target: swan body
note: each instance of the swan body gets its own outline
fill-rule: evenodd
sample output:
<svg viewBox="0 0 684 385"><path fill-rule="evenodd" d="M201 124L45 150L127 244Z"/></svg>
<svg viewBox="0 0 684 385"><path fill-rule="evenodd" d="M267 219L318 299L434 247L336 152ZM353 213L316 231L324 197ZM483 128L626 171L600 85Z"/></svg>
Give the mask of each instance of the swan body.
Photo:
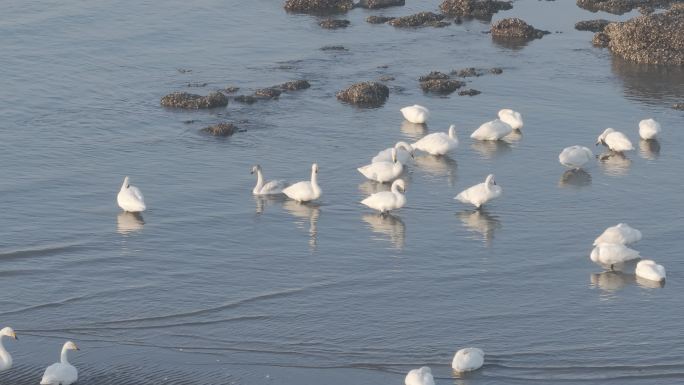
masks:
<svg viewBox="0 0 684 385"><path fill-rule="evenodd" d="M649 280L658 282L666 280L666 275L665 268L661 265L657 264L652 260L642 260L637 264L635 272L636 276Z"/></svg>
<svg viewBox="0 0 684 385"><path fill-rule="evenodd" d="M595 263L605 267L609 267L612 271L616 265L619 265L632 260L640 258L640 255L638 251L631 249L622 244L600 243L592 251L589 258Z"/></svg>
<svg viewBox="0 0 684 385"><path fill-rule="evenodd" d="M283 193L288 197L299 202L308 202L319 198L322 192L317 182L317 175L319 170L318 166L315 162L312 166L311 177L310 181L300 181L282 190Z"/></svg>
<svg viewBox="0 0 684 385"><path fill-rule="evenodd" d="M453 369L459 372L464 372L476 370L482 366L484 362L484 353L481 349L477 348L465 348L458 351L455 355L452 362L452 369Z"/></svg>
<svg viewBox="0 0 684 385"><path fill-rule="evenodd" d="M392 161L384 161L372 163L358 168L357 170L367 178L373 180L383 183L392 181L398 178L403 171L403 165L397 159L397 152L396 148L391 148L391 157Z"/></svg>
<svg viewBox="0 0 684 385"><path fill-rule="evenodd" d="M434 379L432 375L430 367L420 367L422 368L410 370L405 378L405 385L435 385Z"/></svg>
<svg viewBox="0 0 684 385"><path fill-rule="evenodd" d="M11 369L13 364L13 360L11 356L4 347L2 343L2 337L8 337L12 338L16 340L17 338L16 334L11 327L4 327L0 332L0 372L2 372Z"/></svg>
<svg viewBox="0 0 684 385"><path fill-rule="evenodd" d="M563 149L559 156L559 162L563 165L569 168L574 169L579 169L594 158L593 152L588 148L583 146L575 145Z"/></svg>
<svg viewBox="0 0 684 385"><path fill-rule="evenodd" d="M143 194L141 192L137 187L130 185L128 176L126 176L119 192L117 196L117 202L120 208L127 212L142 212L146 210L146 206L144 200Z"/></svg>
<svg viewBox="0 0 684 385"><path fill-rule="evenodd" d="M597 139L596 145L603 144L611 150L615 152L622 152L627 151L634 150L634 147L629 139L626 135L621 132L617 131L612 128L607 128Z"/></svg>
<svg viewBox="0 0 684 385"><path fill-rule="evenodd" d="M252 167L251 173L257 175L257 182L255 186L252 191L254 195L270 195L281 194L283 189L288 186L287 182L280 180L274 180L266 182L264 180L262 172L262 169L260 165L256 165Z"/></svg>
<svg viewBox="0 0 684 385"><path fill-rule="evenodd" d="M414 104L416 105L401 108L400 111L403 115L404 119L411 123L420 124L426 123L429 118L430 114L429 110L425 107L420 105Z"/></svg>
<svg viewBox="0 0 684 385"><path fill-rule="evenodd" d="M652 119L646 119L639 122L639 134L641 138L645 140L649 140L656 139L657 135L661 132L661 126L656 120Z"/></svg>
<svg viewBox="0 0 684 385"><path fill-rule="evenodd" d="M483 124L476 130L471 134L471 138L473 139L485 141L488 140L499 140L508 135L514 130L509 124L502 121L503 120L495 119L497 120L490 121Z"/></svg>
<svg viewBox="0 0 684 385"><path fill-rule="evenodd" d="M502 188L496 184L493 174L489 174L486 179L485 182L472 186L461 192L454 198L462 202L471 204L478 208L479 208L484 204L492 199L498 198L502 193Z"/></svg>
<svg viewBox="0 0 684 385"><path fill-rule="evenodd" d="M46 368L40 383L42 385L69 385L77 381L78 377L77 369L69 363L67 355L69 350L79 350L75 343L68 341L63 346L60 357L60 362L52 364Z"/></svg>
<svg viewBox="0 0 684 385"><path fill-rule="evenodd" d="M406 142L400 141L393 147L397 152L397 160L405 166L414 156L414 150L412 146ZM383 162L392 162L392 148L387 148L387 149L380 151L376 156L372 158L372 163Z"/></svg>
<svg viewBox="0 0 684 385"><path fill-rule="evenodd" d="M499 119L505 123L509 124L513 130L520 130L523 126L523 120L521 115L519 112L509 109L501 109L498 113Z"/></svg>
<svg viewBox="0 0 684 385"><path fill-rule="evenodd" d="M384 191L375 193L360 202L368 207L384 213L403 207L406 203L406 199L403 193L405 192L405 182L401 179L396 179L391 186L391 191Z"/></svg>
<svg viewBox="0 0 684 385"><path fill-rule="evenodd" d="M638 230L633 228L627 224L623 223L619 223L618 225L607 228L600 236L596 238L593 244L595 246L602 243L609 243L627 245L638 242L642 239L642 233Z"/></svg>
<svg viewBox="0 0 684 385"><path fill-rule="evenodd" d="M442 132L429 134L412 144L412 148L426 152L432 155L444 155L458 146L458 139L455 130L455 125L450 125L448 133L444 133Z"/></svg>

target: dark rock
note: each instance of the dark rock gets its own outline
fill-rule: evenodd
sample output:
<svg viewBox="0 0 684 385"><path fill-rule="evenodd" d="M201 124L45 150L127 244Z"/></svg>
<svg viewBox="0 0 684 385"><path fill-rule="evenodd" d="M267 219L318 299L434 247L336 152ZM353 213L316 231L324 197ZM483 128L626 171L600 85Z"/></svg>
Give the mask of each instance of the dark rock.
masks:
<svg viewBox="0 0 684 385"><path fill-rule="evenodd" d="M375 9L388 7L395 6L405 6L405 0L360 0L358 4L361 8Z"/></svg>
<svg viewBox="0 0 684 385"><path fill-rule="evenodd" d="M330 18L329 19L325 19L321 21L317 24L323 28L326 29L334 29L345 28L349 26L350 22L349 20L338 19L334 19Z"/></svg>
<svg viewBox="0 0 684 385"><path fill-rule="evenodd" d="M444 0L440 6L440 10L444 13L450 16L456 16L471 17L489 20L493 14L501 10L507 10L512 9L512 4L508 1L482 0Z"/></svg>
<svg viewBox="0 0 684 385"><path fill-rule="evenodd" d="M271 99L279 97L281 93L281 91L275 88L265 88L261 89L258 89L254 92L254 96L258 98Z"/></svg>
<svg viewBox="0 0 684 385"><path fill-rule="evenodd" d="M672 105L672 108L676 110L684 110L684 103L676 103Z"/></svg>
<svg viewBox="0 0 684 385"><path fill-rule="evenodd" d="M394 17L376 16L369 16L366 18L366 22L373 24L383 24L395 19Z"/></svg>
<svg viewBox="0 0 684 385"><path fill-rule="evenodd" d="M595 20L590 20L580 21L575 24L575 29L581 31L602 32L605 28L610 22L610 21L603 19L597 19Z"/></svg>
<svg viewBox="0 0 684 385"><path fill-rule="evenodd" d="M395 80L395 77L387 75L383 76L382 75L379 79L380 81L385 82L391 81Z"/></svg>
<svg viewBox="0 0 684 385"><path fill-rule="evenodd" d="M466 68L458 70L454 70L450 73L458 77L478 77L482 75L482 71L477 69L473 67L469 67L471 68Z"/></svg>
<svg viewBox="0 0 684 385"><path fill-rule="evenodd" d="M241 87L232 86L228 86L221 90L222 92L231 94L237 92L240 88Z"/></svg>
<svg viewBox="0 0 684 385"><path fill-rule="evenodd" d="M310 84L308 81L304 80L296 80L294 81L290 81L282 84L275 87L273 88L277 88L283 91L293 91L305 89L310 88Z"/></svg>
<svg viewBox="0 0 684 385"><path fill-rule="evenodd" d="M256 97L249 95L239 95L235 97L234 96L233 100L240 103L247 104L252 104L258 101Z"/></svg>
<svg viewBox="0 0 684 385"><path fill-rule="evenodd" d="M337 45L330 45L319 48L323 51L348 51L348 49L343 46Z"/></svg>
<svg viewBox="0 0 684 385"><path fill-rule="evenodd" d="M193 109L202 109L220 107L225 107L228 103L228 99L224 94L217 92L213 92L205 96L197 95L184 92L175 92L161 98L161 106L167 107Z"/></svg>
<svg viewBox="0 0 684 385"><path fill-rule="evenodd" d="M179 68L176 70L180 73L189 73L193 71L190 69Z"/></svg>
<svg viewBox="0 0 684 385"><path fill-rule="evenodd" d="M182 122L184 123L182 124L192 124L198 121L196 120L187 120Z"/></svg>
<svg viewBox="0 0 684 385"><path fill-rule="evenodd" d="M467 90L460 91L458 94L461 96L474 96L480 94L481 92L477 90L473 89L465 89Z"/></svg>
<svg viewBox="0 0 684 385"><path fill-rule="evenodd" d="M433 80L448 79L449 75L446 74L438 71L433 71L428 74L420 77L418 78L419 82L424 82L429 80Z"/></svg>
<svg viewBox="0 0 684 385"><path fill-rule="evenodd" d="M654 12L655 12L655 8L647 5L648 6L643 6L639 7L639 12L643 15L648 15Z"/></svg>
<svg viewBox="0 0 684 385"><path fill-rule="evenodd" d="M290 12L307 13L315 14L336 13L345 12L353 8L353 0L286 0L284 7L286 11Z"/></svg>
<svg viewBox="0 0 684 385"><path fill-rule="evenodd" d="M387 86L376 82L362 82L354 84L345 90L338 92L336 96L340 100L355 105L363 107L379 107L385 102L389 95L389 90Z"/></svg>
<svg viewBox="0 0 684 385"><path fill-rule="evenodd" d="M230 123L221 123L206 127L201 130L203 132L215 136L219 136L224 137L233 135L234 133L238 131L238 127Z"/></svg>
<svg viewBox="0 0 684 385"><path fill-rule="evenodd" d="M451 25L451 23L446 21L433 21L425 24L427 26L438 28L442 28Z"/></svg>
<svg viewBox="0 0 684 385"><path fill-rule="evenodd" d="M489 70L489 72L493 74L498 74L496 75L503 73L503 69L498 67L494 67Z"/></svg>
<svg viewBox="0 0 684 385"><path fill-rule="evenodd" d="M602 32L598 32L593 36L592 43L595 47L606 48L609 46L610 39L608 35L606 33Z"/></svg>
<svg viewBox="0 0 684 385"><path fill-rule="evenodd" d="M549 33L549 32L536 29L521 19L517 18L507 18L498 21L492 24L491 29L492 38L496 39L511 40L529 40L544 37L542 36Z"/></svg>
<svg viewBox="0 0 684 385"><path fill-rule="evenodd" d="M199 88L207 86L208 83L202 83L196 82L194 83L189 83L188 82L187 87L195 87Z"/></svg>
<svg viewBox="0 0 684 385"><path fill-rule="evenodd" d="M611 23L603 30L610 40L608 46L612 52L628 60L641 63L679 65L684 65L684 2L672 6L667 12L654 14L646 16L639 16L622 23Z"/></svg>
<svg viewBox="0 0 684 385"><path fill-rule="evenodd" d="M620 15L629 12L638 7L649 7L651 8L656 7L663 8L676 3L681 2L681 0L577 0L577 6L592 12L604 11L606 12Z"/></svg>
<svg viewBox="0 0 684 385"><path fill-rule="evenodd" d="M420 83L421 89L425 92L429 92L447 95L452 93L459 88L465 85L465 83L460 81L448 79L433 79L431 80L424 81Z"/></svg>
<svg viewBox="0 0 684 385"><path fill-rule="evenodd" d="M444 19L445 15L436 14L432 12L421 12L416 14L397 18L389 21L389 24L395 27L405 28L408 27L419 27L426 26L432 23L440 21Z"/></svg>

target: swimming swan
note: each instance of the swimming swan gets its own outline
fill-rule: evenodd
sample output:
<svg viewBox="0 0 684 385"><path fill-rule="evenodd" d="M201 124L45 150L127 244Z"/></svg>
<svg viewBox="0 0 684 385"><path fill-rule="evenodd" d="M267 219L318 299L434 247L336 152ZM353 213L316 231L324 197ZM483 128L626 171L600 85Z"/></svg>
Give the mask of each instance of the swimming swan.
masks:
<svg viewBox="0 0 684 385"><path fill-rule="evenodd" d="M594 158L593 152L588 148L583 146L575 145L576 146L571 146L564 149L562 151L559 155L559 162L563 165L569 168L574 169L579 169Z"/></svg>
<svg viewBox="0 0 684 385"><path fill-rule="evenodd" d="M634 150L632 143L626 135L611 128L607 128L597 139L596 145L603 144L611 150L615 152L622 152L627 151Z"/></svg>
<svg viewBox="0 0 684 385"><path fill-rule="evenodd" d="M319 170L318 166L315 162L312 166L311 177L311 181L300 181L282 190L283 193L291 199L301 202L308 202L319 198L322 192L317 182L317 174Z"/></svg>
<svg viewBox="0 0 684 385"><path fill-rule="evenodd" d="M143 195L140 190L136 187L129 184L129 178L130 177L126 176L119 192L117 196L117 202L120 208L128 212L142 212L146 210L146 206L145 204Z"/></svg>
<svg viewBox="0 0 684 385"><path fill-rule="evenodd" d="M483 124L476 130L471 134L471 138L473 139L485 141L486 140L499 140L508 135L513 131L513 128L508 124L501 120L497 119L496 120L490 121Z"/></svg>
<svg viewBox="0 0 684 385"><path fill-rule="evenodd" d="M408 372L407 376L405 378L405 385L435 385L434 379L432 375L430 367L422 367L419 369L414 369Z"/></svg>
<svg viewBox="0 0 684 385"><path fill-rule="evenodd" d="M628 245L640 241L642 238L642 233L638 230L633 228L627 224L623 223L618 223L620 224L608 228L598 237L595 240L593 244L595 246L601 243L608 243Z"/></svg>
<svg viewBox="0 0 684 385"><path fill-rule="evenodd" d="M481 349L477 348L465 348L458 351L455 355L452 362L452 369L458 372L464 372L476 370L482 366L484 362L484 358L485 354Z"/></svg>
<svg viewBox="0 0 684 385"><path fill-rule="evenodd" d="M666 273L665 268L661 265L657 264L652 260L642 260L637 264L635 272L636 276L649 280L658 282L666 280Z"/></svg>
<svg viewBox="0 0 684 385"><path fill-rule="evenodd" d="M479 208L491 199L498 198L502 193L502 188L496 184L493 174L489 174L486 179L485 182L472 186L458 194L454 199L460 200L460 202L473 204L475 207Z"/></svg>
<svg viewBox="0 0 684 385"><path fill-rule="evenodd" d="M396 179L391 186L391 191L386 191L378 192L364 199L361 203L370 208L377 210L384 214L392 210L398 209L402 207L406 204L406 199L403 193L405 192L405 182L401 179Z"/></svg>
<svg viewBox="0 0 684 385"><path fill-rule="evenodd" d="M523 126L523 121L522 117L520 113L510 109L501 109L498 113L499 119L505 123L509 124L513 130L520 130Z"/></svg>
<svg viewBox="0 0 684 385"><path fill-rule="evenodd" d="M75 343L68 341L63 346L60 357L60 363L55 363L47 367L40 383L42 385L69 385L77 381L78 377L78 373L76 368L68 362L67 354L69 350L79 350Z"/></svg>
<svg viewBox="0 0 684 385"><path fill-rule="evenodd" d="M661 132L661 126L656 120L652 119L646 119L639 122L639 134L641 138L645 140L649 140L656 139L658 134Z"/></svg>
<svg viewBox="0 0 684 385"><path fill-rule="evenodd" d="M616 269L621 270L621 265L629 261L640 258L640 255L638 251L631 249L622 244L599 243L592 251L589 258L595 263L605 268L610 268L611 271Z"/></svg>
<svg viewBox="0 0 684 385"><path fill-rule="evenodd" d="M412 148L426 152L432 155L444 155L458 146L458 139L455 130L455 125L451 124L447 133L442 132L429 134L412 144Z"/></svg>
<svg viewBox="0 0 684 385"><path fill-rule="evenodd" d="M0 372L8 370L12 367L13 361L11 356L4 347L2 343L2 337L6 336L17 340L16 332L10 327L4 327L0 332Z"/></svg>
<svg viewBox="0 0 684 385"><path fill-rule="evenodd" d="M391 157L392 161L387 161L377 162L357 168L357 170L367 178L373 180L384 183L385 182L390 182L398 178L403 171L403 165L397 159L397 152L396 148L391 148Z"/></svg>
<svg viewBox="0 0 684 385"><path fill-rule="evenodd" d="M256 165L252 167L251 174L257 174L257 182L255 186L252 191L254 195L270 195L281 194L283 189L288 186L287 182L280 180L275 180L264 182L263 174L262 173L262 169L260 165Z"/></svg>
<svg viewBox="0 0 684 385"><path fill-rule="evenodd" d="M412 159L415 158L414 150L412 146L406 142L400 141L395 144L394 148L397 150L397 160L401 163L405 165ZM392 148L387 148L387 149L380 151L376 156L372 158L372 163L381 162L391 162L392 158Z"/></svg>
<svg viewBox="0 0 684 385"><path fill-rule="evenodd" d="M426 123L429 118L430 113L428 109L420 105L414 104L416 105L401 108L400 111L403 115L404 119L411 123L422 124Z"/></svg>

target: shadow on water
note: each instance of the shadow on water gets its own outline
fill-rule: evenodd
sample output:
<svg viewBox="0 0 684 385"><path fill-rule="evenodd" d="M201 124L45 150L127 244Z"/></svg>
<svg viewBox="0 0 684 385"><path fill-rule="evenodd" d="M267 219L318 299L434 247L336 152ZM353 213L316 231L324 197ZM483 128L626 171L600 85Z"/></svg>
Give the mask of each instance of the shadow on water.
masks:
<svg viewBox="0 0 684 385"><path fill-rule="evenodd" d="M496 230L502 227L501 223L497 217L490 214L483 208L473 210L463 211L457 214L459 218L465 227L472 232L479 234L475 239L481 239L487 247L492 243Z"/></svg>
<svg viewBox="0 0 684 385"><path fill-rule="evenodd" d="M117 215L117 233L124 235L142 230L144 226L144 220L141 213L121 212Z"/></svg>
<svg viewBox="0 0 684 385"><path fill-rule="evenodd" d="M402 123L400 128L402 133L413 140L417 140L421 138L428 133L428 126L425 124L418 124L409 122L405 120Z"/></svg>
<svg viewBox="0 0 684 385"><path fill-rule="evenodd" d="M639 143L639 155L644 159L650 160L654 160L658 158L660 154L660 148L661 150L660 144L657 139L647 140L641 139Z"/></svg>
<svg viewBox="0 0 684 385"><path fill-rule="evenodd" d="M558 183L559 187L568 188L566 187L580 188L588 186L592 184L592 178L590 174L586 171L582 169L571 169L565 171L562 175Z"/></svg>
<svg viewBox="0 0 684 385"><path fill-rule="evenodd" d="M673 66L642 64L628 61L614 55L612 57L611 69L614 75L622 81L625 97L650 104L671 104L677 101L681 98L684 91L684 67L680 66Z"/></svg>
<svg viewBox="0 0 684 385"><path fill-rule="evenodd" d="M285 200L282 207L287 210L292 215L297 218L296 225L301 228L305 228L306 223L308 220L309 245L311 252L317 249L317 224L320 214L320 205L315 203L301 203L291 200Z"/></svg>
<svg viewBox="0 0 684 385"><path fill-rule="evenodd" d="M366 214L362 216L363 221L367 223L370 230L387 238L394 248L402 250L405 244L405 232L406 230L404 222L397 216L390 214Z"/></svg>
<svg viewBox="0 0 684 385"><path fill-rule="evenodd" d="M475 141L471 144L471 148L480 154L481 157L485 159L494 159L509 153L511 152L511 144L506 141L499 140L495 141Z"/></svg>
<svg viewBox="0 0 684 385"><path fill-rule="evenodd" d="M639 277L632 273L627 273L620 271L606 271L601 273L595 273L591 274L590 279L591 285L607 292L613 292L618 291L630 285L636 285L642 288L649 289L657 289L665 287L665 281L653 281ZM633 271L631 268L627 271ZM636 264L630 264L631 266Z"/></svg>
<svg viewBox="0 0 684 385"><path fill-rule="evenodd" d="M599 156L599 163L603 169L606 174L612 176L623 176L628 174L631 166L632 161L623 154L621 153L608 152L603 154Z"/></svg>
<svg viewBox="0 0 684 385"><path fill-rule="evenodd" d="M454 186L457 179L457 171L458 165L457 161L447 156L435 156L426 154L426 155L417 156L415 159L416 166L427 173L435 177L447 177L450 186Z"/></svg>
<svg viewBox="0 0 684 385"><path fill-rule="evenodd" d="M499 47L516 51L521 50L526 47L526 46L535 39L516 39L496 38L496 37L492 39L493 44Z"/></svg>

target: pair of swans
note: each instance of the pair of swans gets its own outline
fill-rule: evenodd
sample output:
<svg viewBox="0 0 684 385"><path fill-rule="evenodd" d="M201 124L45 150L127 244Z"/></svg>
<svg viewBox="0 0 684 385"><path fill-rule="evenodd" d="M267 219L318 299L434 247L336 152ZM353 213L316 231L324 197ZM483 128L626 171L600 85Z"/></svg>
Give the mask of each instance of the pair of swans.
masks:
<svg viewBox="0 0 684 385"><path fill-rule="evenodd" d="M503 109L498 112L498 119L487 122L483 124L471 134L471 138L482 141L497 141L502 139L515 131L518 133L524 124L521 114L519 112L509 109Z"/></svg>
<svg viewBox="0 0 684 385"><path fill-rule="evenodd" d="M437 156L445 155L459 146L459 144L455 129L455 125L451 125L446 133L442 132L429 134L420 139L412 144L402 141L396 143L394 147L382 150L371 160L371 164L382 162L393 162L394 157L396 156L397 161L405 166L411 159L415 159L415 150L419 150ZM396 150L396 155L393 155L393 150Z"/></svg>
<svg viewBox="0 0 684 385"><path fill-rule="evenodd" d="M252 191L254 195L261 196L284 194L289 198L299 202L306 202L318 199L321 195L322 191L317 181L317 176L319 169L318 165L314 163L311 169L311 179L308 181L302 181L289 185L286 181L280 180L265 181L262 170L261 165L256 165L252 167L251 173L257 175L257 182Z"/></svg>
<svg viewBox="0 0 684 385"><path fill-rule="evenodd" d="M455 355L452 362L452 369L458 373L462 373L476 370L483 366L485 353L481 349L477 348L465 348L458 351ZM434 385L435 383L430 367L420 367L422 368L410 370L405 378L405 385Z"/></svg>
<svg viewBox="0 0 684 385"><path fill-rule="evenodd" d="M60 356L60 362L51 365L47 367L42 377L40 385L69 385L77 381L78 377L78 372L76 368L69 363L67 355L69 350L80 350L73 341L67 341L62 348ZM4 347L2 343L2 337L8 337L17 340L16 332L10 327L5 327L0 332L0 372L12 369L13 361L11 356Z"/></svg>

